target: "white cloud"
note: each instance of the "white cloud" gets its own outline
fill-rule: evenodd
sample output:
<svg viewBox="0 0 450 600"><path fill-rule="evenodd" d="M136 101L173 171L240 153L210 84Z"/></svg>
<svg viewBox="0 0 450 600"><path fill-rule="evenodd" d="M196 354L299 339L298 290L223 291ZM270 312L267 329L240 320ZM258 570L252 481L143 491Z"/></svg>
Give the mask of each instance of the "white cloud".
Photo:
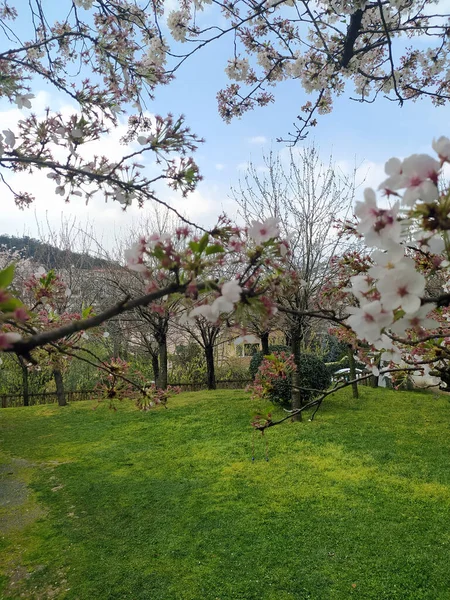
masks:
<svg viewBox="0 0 450 600"><path fill-rule="evenodd" d="M102 239L106 247L111 247L120 233L129 229L145 215L146 207L139 209L135 204L124 211L119 203L110 200L106 203L102 194L96 193L87 206L83 198L75 196L66 204L61 196L55 194L56 184L47 177L47 171L36 171L32 174L26 173L10 173L4 174L9 185L16 191L28 191L36 197L30 208L22 210L16 206L11 192L3 185L3 206L8 208L3 212L0 224L0 233L38 237L41 230L59 231L64 220L75 221L82 230L88 224L98 239ZM210 195L216 198L218 193L213 193L203 185L203 192L196 191L187 198L182 199L164 185L155 185L157 196L169 204L174 203L176 208L192 221L200 218L205 222L210 218L209 225L213 223L222 209L217 207L217 203L209 200ZM86 159L104 155L110 160L119 160L126 153L137 150L141 147L136 143L126 146L119 142L128 129L124 120L107 136L85 145L83 155ZM0 112L0 130L8 128L15 130L18 120L24 117L25 112L13 107ZM43 117L45 108L49 103L49 95L40 91L33 102L33 110L38 117ZM160 173L160 168L155 161L136 156L137 161L146 165L145 173L147 177L154 177ZM56 110L67 116L77 111L72 105L57 103Z"/></svg>
<svg viewBox="0 0 450 600"><path fill-rule="evenodd" d="M226 167L226 165L222 163L217 163L215 166L216 170L221 171L225 169Z"/></svg>
<svg viewBox="0 0 450 600"><path fill-rule="evenodd" d="M247 139L249 144L258 145L262 145L266 144L268 140L267 139L265 136L261 135L257 136L255 136Z"/></svg>

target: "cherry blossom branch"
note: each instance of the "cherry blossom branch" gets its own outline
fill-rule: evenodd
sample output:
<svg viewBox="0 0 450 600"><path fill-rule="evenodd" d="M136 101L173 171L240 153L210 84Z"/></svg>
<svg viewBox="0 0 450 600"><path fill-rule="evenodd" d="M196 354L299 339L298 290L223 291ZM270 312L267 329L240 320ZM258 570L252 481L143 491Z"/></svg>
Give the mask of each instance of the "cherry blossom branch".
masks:
<svg viewBox="0 0 450 600"><path fill-rule="evenodd" d="M125 298L108 309L92 317L73 322L52 330L39 333L14 343L4 351L26 356L34 349L59 340L74 333L89 330L118 315L131 310L140 306L145 306L156 300L168 295L178 293L184 293L188 287L189 283L183 284L171 284L162 289L132 300ZM200 291L204 289L209 284L206 282L197 286Z"/></svg>
<svg viewBox="0 0 450 600"><path fill-rule="evenodd" d="M399 101L400 106L402 106L404 101L403 98L399 92L395 72L395 68L393 56L392 51L392 42L391 38L386 21L381 0L378 0L378 4L380 16L383 26L387 41L388 49L389 60L391 68L391 75L395 92L396 95Z"/></svg>
<svg viewBox="0 0 450 600"><path fill-rule="evenodd" d="M291 411L290 410L288 415L277 421L272 421L270 420L261 424L255 424L254 428L258 430L263 431L267 429L281 424L295 416L311 408L316 407L316 409L313 413L310 419L312 421L323 401L327 396L331 395L340 390L362 381L369 379L374 376L371 372L369 374L361 376L355 379L344 382L346 383L339 384L327 391L321 394L319 398L316 398L301 407ZM420 371L420 368L408 367L406 368L399 368L387 369L380 371L379 375L395 372L416 371Z"/></svg>
<svg viewBox="0 0 450 600"><path fill-rule="evenodd" d="M34 165L40 168L47 168L62 176L66 173L76 176L81 176L89 180L114 186L128 192L136 191L142 193L146 198L155 202L169 210L185 223L202 231L208 232L205 228L191 221L184 216L175 208L155 195L146 188L160 180L173 179L170 175L162 174L150 180L146 180L141 183L128 183L112 175L117 170L117 165L113 168L111 172L105 174L94 172L67 164L63 164L35 157L25 156L14 154L14 156L4 156L0 157L0 164L8 165L25 164ZM12 193L17 196L13 189L7 184ZM1 180L5 182L3 176Z"/></svg>
<svg viewBox="0 0 450 600"><path fill-rule="evenodd" d="M52 343L51 346L55 348L60 354L72 357L107 373L115 376L128 383L139 391L144 395L147 393L144 387L122 374L112 370L98 357L93 352L86 348L74 346L73 345L72 350L77 350L88 353L90 355L99 362L94 362L83 356L75 352L72 352L66 348Z"/></svg>

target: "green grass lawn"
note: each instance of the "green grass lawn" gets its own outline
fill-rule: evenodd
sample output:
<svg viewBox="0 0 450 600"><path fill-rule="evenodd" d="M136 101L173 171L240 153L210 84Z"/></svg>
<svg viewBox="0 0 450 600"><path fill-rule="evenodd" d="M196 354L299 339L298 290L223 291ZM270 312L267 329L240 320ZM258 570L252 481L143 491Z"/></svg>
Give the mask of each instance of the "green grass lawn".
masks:
<svg viewBox="0 0 450 600"><path fill-rule="evenodd" d="M264 460L264 439L248 427L255 407L243 391L185 393L169 401L169 408L142 414L126 401L114 413L103 405L93 412L91 403L75 403L68 407L45 406L0 410L0 492L1 554L0 599L167 600L409 599L450 600L450 410L449 397L361 388L361 400L354 401L347 390L328 400L314 422L289 423L266 432L270 462Z"/></svg>

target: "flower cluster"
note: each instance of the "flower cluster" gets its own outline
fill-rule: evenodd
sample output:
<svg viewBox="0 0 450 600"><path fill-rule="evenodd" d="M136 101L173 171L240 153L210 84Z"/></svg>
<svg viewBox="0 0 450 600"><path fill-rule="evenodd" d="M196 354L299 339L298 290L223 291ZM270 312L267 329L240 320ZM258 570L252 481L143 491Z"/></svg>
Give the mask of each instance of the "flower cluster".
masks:
<svg viewBox="0 0 450 600"><path fill-rule="evenodd" d="M147 411L159 405L166 407L168 401L171 396L181 393L181 388L178 386L174 386L168 385L166 389L157 388L155 384L152 384L144 388L144 393L137 398L136 403L138 408L143 411Z"/></svg>
<svg viewBox="0 0 450 600"><path fill-rule="evenodd" d="M238 228L226 219L221 219L212 234L206 233L201 237L193 237L189 228L179 228L174 236L155 234L141 238L124 253L129 268L142 274L149 282L148 291L155 291L169 281L184 291L186 297L194 304L190 310L183 313L182 319L188 324L201 317L214 324L223 315L228 315L239 307L260 307L267 314L276 312L270 292L273 285L279 284L279 275L288 250L287 240L281 240L277 221L271 218L263 222L254 221L248 228ZM215 278L214 273L220 265L234 272L234 277L219 283ZM203 291L200 301L195 302Z"/></svg>
<svg viewBox="0 0 450 600"><path fill-rule="evenodd" d="M284 404L290 400L290 380L292 375L297 369L293 355L284 352L280 352L264 357L256 375L254 382L246 389L252 393L252 399L268 399L275 403Z"/></svg>
<svg viewBox="0 0 450 600"><path fill-rule="evenodd" d="M422 367L448 359L441 346L448 332L447 307L448 303L445 294L441 299L432 297L428 288L430 280L438 281L444 292L448 281L449 253L447 226L450 190L439 191L443 165L450 160L450 139L442 137L432 143L439 159L425 154L415 154L403 160L392 158L386 163L385 170L388 177L380 186L388 200L396 199L390 207L380 206L373 189L364 190L364 202L356 202L355 214L358 219L355 229L362 237L370 252L364 264L358 266L359 271L348 278L345 291L350 292L356 302L346 308L348 317L346 321L359 339L369 344L373 351L381 352L381 360L391 363ZM439 349L434 340L438 341Z"/></svg>

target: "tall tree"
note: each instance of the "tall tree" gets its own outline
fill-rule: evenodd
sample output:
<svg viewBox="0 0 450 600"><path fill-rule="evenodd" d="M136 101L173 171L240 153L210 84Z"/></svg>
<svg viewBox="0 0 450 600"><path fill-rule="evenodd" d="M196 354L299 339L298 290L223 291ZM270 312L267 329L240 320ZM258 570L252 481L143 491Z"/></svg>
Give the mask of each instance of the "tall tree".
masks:
<svg viewBox="0 0 450 600"><path fill-rule="evenodd" d="M339 242L333 227L337 218L347 216L354 198L354 178L337 174L332 158L325 164L321 161L318 148L312 146L298 151L290 149L287 164L280 155L271 152L263 157L265 169L261 172L251 163L238 188L233 190L233 196L239 205L241 213L247 223L273 218L279 220L283 237L288 240L290 252L287 265L290 274L278 288L278 303L287 310L283 323L287 340L298 364L302 346L307 345L311 330L315 323L314 314L319 308L320 291L325 281L331 277L332 259L338 250ZM301 407L301 392L299 382L299 368L293 378L292 409Z"/></svg>

